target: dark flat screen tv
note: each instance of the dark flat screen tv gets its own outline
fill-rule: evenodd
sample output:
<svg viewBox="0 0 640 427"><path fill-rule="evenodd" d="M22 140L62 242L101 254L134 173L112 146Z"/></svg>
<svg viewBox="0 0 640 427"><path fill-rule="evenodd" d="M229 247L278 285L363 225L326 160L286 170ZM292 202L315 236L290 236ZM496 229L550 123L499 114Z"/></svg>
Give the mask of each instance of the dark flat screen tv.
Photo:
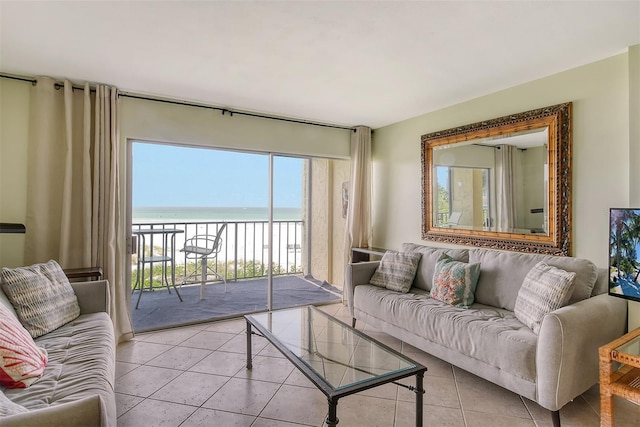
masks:
<svg viewBox="0 0 640 427"><path fill-rule="evenodd" d="M636 301L640 301L640 208L610 208L609 237L609 295Z"/></svg>

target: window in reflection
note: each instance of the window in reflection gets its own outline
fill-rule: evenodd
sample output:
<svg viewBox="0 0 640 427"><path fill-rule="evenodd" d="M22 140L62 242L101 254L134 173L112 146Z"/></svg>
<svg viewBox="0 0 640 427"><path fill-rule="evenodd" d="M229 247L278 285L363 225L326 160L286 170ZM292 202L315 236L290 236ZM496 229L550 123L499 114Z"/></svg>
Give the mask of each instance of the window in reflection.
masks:
<svg viewBox="0 0 640 427"><path fill-rule="evenodd" d="M434 198L434 212L437 212L434 227L468 228L479 229L490 226L491 218L490 168L453 167L449 166L435 166L434 194L438 196Z"/></svg>

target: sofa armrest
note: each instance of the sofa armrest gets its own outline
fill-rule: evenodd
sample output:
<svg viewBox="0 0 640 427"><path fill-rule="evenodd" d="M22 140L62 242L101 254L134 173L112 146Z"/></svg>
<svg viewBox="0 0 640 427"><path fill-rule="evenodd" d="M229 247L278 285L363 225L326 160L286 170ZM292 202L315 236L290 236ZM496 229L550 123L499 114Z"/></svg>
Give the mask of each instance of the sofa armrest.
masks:
<svg viewBox="0 0 640 427"><path fill-rule="evenodd" d="M110 297L109 284L107 280L97 280L99 281L77 282L70 282L73 288L77 298L81 314L84 314L100 312L110 312Z"/></svg>
<svg viewBox="0 0 640 427"><path fill-rule="evenodd" d="M599 381L599 347L623 335L626 329L627 313L627 300L621 299L602 294L561 308L544 317L538 337L536 361L538 404L552 411L558 410Z"/></svg>
<svg viewBox="0 0 640 427"><path fill-rule="evenodd" d="M98 395L94 395L75 401L51 406L39 409L31 409L25 413L0 418L0 424L4 427L38 427L42 426L57 427L116 426L116 420L105 420L105 413L101 399Z"/></svg>
<svg viewBox="0 0 640 427"><path fill-rule="evenodd" d="M348 307L352 318L354 318L353 299L354 292L357 285L368 284L375 271L380 263L380 261L371 261L367 262L351 263L347 265L345 275L345 288L344 290L347 296Z"/></svg>

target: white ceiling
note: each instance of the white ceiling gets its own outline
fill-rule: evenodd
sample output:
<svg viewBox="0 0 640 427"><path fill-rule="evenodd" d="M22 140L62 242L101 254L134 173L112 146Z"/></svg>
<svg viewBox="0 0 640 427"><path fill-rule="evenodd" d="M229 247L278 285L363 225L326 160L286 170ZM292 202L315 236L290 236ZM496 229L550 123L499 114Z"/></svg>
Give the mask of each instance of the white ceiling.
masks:
<svg viewBox="0 0 640 427"><path fill-rule="evenodd" d="M0 72L105 83L117 86L119 90L342 125L366 125L376 128L624 52L628 47L640 43L640 0L626 1L292 1L166 1L56 1L34 2L0 0Z"/></svg>

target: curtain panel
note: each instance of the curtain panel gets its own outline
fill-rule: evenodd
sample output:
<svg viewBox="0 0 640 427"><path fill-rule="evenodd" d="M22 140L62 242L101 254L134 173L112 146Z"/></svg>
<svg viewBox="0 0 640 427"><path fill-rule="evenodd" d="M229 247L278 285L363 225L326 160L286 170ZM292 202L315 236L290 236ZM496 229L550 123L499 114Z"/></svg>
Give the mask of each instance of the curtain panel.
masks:
<svg viewBox="0 0 640 427"><path fill-rule="evenodd" d="M495 155L497 190L497 227L498 231L508 232L516 226L516 209L515 178L517 164L514 160L515 150L514 146L502 144L495 151Z"/></svg>
<svg viewBox="0 0 640 427"><path fill-rule="evenodd" d="M371 208L371 173L372 169L371 150L371 129L363 126L358 126L352 134L351 143L351 179L349 188L346 231L345 236L345 249L347 262L351 262L351 247L372 247Z"/></svg>
<svg viewBox="0 0 640 427"><path fill-rule="evenodd" d="M118 341L126 340L133 336L129 307L129 294L125 286L124 243L121 236L125 236L123 219L120 214L119 149L119 105L117 89L98 84L93 94L87 82L82 90L74 90L71 83L66 81L61 89L56 89L56 82L49 78L40 78L32 89L28 157L27 209L25 245L25 261L30 264L55 259L65 268L100 266L103 270L103 277L109 281L111 294L111 315Z"/></svg>

